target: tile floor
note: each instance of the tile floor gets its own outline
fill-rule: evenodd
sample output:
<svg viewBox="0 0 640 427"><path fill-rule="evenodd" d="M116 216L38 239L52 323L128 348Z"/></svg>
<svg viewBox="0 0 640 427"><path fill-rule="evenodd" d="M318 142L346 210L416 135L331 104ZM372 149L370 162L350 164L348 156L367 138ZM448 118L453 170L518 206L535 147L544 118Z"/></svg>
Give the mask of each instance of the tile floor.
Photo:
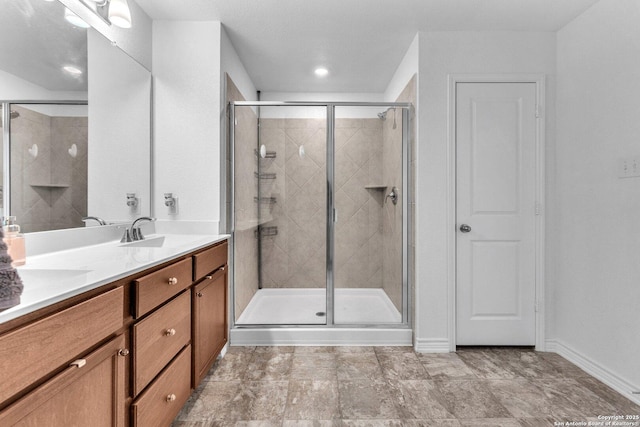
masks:
<svg viewBox="0 0 640 427"><path fill-rule="evenodd" d="M554 426L555 422L573 422L577 425L596 425L599 416L640 414L639 407L556 354L540 353L525 349L465 349L451 354L418 354L408 347L231 347L224 359L219 359L173 423L173 427L281 426L287 427L442 426L478 426L515 427Z"/></svg>

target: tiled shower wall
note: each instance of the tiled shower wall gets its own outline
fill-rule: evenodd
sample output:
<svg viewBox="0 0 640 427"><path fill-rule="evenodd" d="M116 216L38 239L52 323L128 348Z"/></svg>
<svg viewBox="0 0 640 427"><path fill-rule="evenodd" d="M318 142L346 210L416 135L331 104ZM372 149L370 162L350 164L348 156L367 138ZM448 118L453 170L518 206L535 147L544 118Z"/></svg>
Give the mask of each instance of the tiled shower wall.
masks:
<svg viewBox="0 0 640 427"><path fill-rule="evenodd" d="M13 109L21 114L11 122L11 215L15 215L24 232L32 232L77 227L83 226L82 217L87 216L87 117L52 117L21 107L14 105ZM27 150L34 144L38 145L38 154L36 158L32 157ZM74 159L68 152L73 143L77 145L77 155Z"/></svg>
<svg viewBox="0 0 640 427"><path fill-rule="evenodd" d="M267 226L276 226L279 234L262 239L262 287L321 288L326 287L326 122L322 119L261 119L261 143L276 154L275 158L261 160L261 197L266 198L261 205L261 218ZM336 119L336 188L335 201L338 212L335 246L335 286L339 288L382 288L382 215L383 191L364 187L381 183L382 177L382 122L378 119ZM304 155L300 156L300 147L304 147Z"/></svg>
<svg viewBox="0 0 640 427"><path fill-rule="evenodd" d="M254 151L257 145L257 117L253 109L249 107L237 107L235 111L236 115L235 137L236 141L234 154L235 166L232 170L229 157L227 168L228 174L227 185L231 185L231 178L235 182L235 210L234 265L234 278L235 308L236 318L243 312L258 288L258 241L254 234L257 229L258 210L254 198L257 194L257 183L253 173L257 170L257 158ZM244 98L231 79L227 75L227 101L244 101ZM229 187L226 194L232 194ZM229 175L233 169L235 176ZM231 153L230 148L226 153Z"/></svg>

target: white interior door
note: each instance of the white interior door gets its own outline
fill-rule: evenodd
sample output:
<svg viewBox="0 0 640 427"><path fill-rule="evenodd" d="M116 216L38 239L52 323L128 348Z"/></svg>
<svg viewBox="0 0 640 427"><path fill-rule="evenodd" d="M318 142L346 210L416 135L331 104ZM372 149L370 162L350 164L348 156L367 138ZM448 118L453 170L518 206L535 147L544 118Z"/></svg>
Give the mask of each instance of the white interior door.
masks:
<svg viewBox="0 0 640 427"><path fill-rule="evenodd" d="M457 345L535 345L535 219L536 199L536 83L458 83L456 87L457 225L457 302Z"/></svg>

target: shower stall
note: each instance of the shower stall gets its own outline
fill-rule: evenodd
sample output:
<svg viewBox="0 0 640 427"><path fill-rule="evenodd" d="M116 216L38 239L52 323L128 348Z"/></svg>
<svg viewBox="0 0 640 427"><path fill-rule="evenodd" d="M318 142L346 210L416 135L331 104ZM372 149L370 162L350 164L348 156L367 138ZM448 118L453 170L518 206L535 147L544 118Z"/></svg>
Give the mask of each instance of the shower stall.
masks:
<svg viewBox="0 0 640 427"><path fill-rule="evenodd" d="M331 103L249 102L230 103L231 224L233 236L231 291L232 345L324 344L335 345L411 344L409 262L408 251L411 193L409 166L411 104L405 103Z"/></svg>

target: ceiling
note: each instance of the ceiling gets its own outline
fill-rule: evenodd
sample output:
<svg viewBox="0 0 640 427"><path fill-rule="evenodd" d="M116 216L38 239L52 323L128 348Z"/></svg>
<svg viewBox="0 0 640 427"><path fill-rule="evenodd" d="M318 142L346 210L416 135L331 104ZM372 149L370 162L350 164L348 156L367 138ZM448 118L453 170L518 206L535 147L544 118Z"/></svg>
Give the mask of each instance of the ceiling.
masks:
<svg viewBox="0 0 640 427"><path fill-rule="evenodd" d="M557 31L599 0L135 0L153 20L213 20L222 22L234 46L257 89L264 91L301 92L383 92L410 44L418 31ZM330 75L322 79L314 77L313 70L319 65L327 66Z"/></svg>
<svg viewBox="0 0 640 427"><path fill-rule="evenodd" d="M87 91L86 73L87 63L87 43L86 30L70 25L64 18L64 6L58 2L47 2L40 0L0 0L0 41L0 69L47 89L58 91ZM71 65L85 72L77 77L61 71L63 65Z"/></svg>

